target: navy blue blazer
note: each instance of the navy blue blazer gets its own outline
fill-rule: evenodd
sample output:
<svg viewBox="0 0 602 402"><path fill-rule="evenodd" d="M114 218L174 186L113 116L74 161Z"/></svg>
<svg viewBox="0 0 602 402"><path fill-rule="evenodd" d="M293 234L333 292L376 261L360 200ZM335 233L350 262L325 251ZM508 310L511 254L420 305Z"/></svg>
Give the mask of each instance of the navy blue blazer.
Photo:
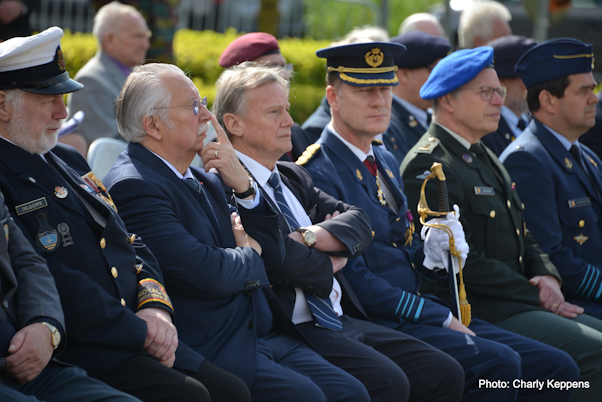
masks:
<svg viewBox="0 0 602 402"><path fill-rule="evenodd" d="M140 234L151 248L160 264L174 307L179 338L216 365L240 377L250 388L253 384L256 364L256 339L270 334L273 319L268 299L271 292L262 257L250 247L237 247L230 222L230 209L221 183L216 175L192 167L193 173L202 184L204 192L200 193L187 185L173 173L167 165L141 145L131 143L119 157L105 179L121 216L128 228ZM280 254L283 246L277 217L263 200L254 210L239 209L239 213L248 234L262 244L264 254ZM263 238L254 232L253 228L261 228L265 233ZM275 263L282 262L282 258L274 257Z"/></svg>
<svg viewBox="0 0 602 402"><path fill-rule="evenodd" d="M393 98L391 112L391 122L397 125L402 133L409 150L422 136L426 131L426 130L404 106L394 96ZM387 149L391 152L394 153L391 147L387 145ZM388 142L384 139L385 145ZM403 156L400 162L403 161Z"/></svg>
<svg viewBox="0 0 602 402"><path fill-rule="evenodd" d="M564 292L570 297L600 302L602 291L602 163L596 154L581 143L581 157L586 167L586 171L577 163L573 157L544 125L534 119L526 131L501 155L500 159L508 171L525 206L524 214L527 226L544 251L550 255L551 260L557 267L564 281Z"/></svg>
<svg viewBox="0 0 602 402"><path fill-rule="evenodd" d="M423 269L422 264L423 259L422 246L405 246L406 231L409 227L407 202L404 193L397 160L388 152L377 146L373 147L380 178L387 183L399 208L397 214L387 206L381 205L377 197L377 186L374 179L361 161L329 130L325 129L319 141L320 147L304 166L310 173L316 186L335 198L363 209L369 217L372 228L373 240L362 256L350 260L343 272L370 317L377 323L393 328L407 322L440 326L448 318L450 311L435 298L418 296L421 283L421 275L430 280L439 279L430 272ZM420 274L413 268L413 264L420 270Z"/></svg>
<svg viewBox="0 0 602 402"><path fill-rule="evenodd" d="M98 377L122 361L134 355L141 354L148 326L134 314L138 307L137 288L140 280L151 278L163 284L163 278L154 257L138 237L132 244L125 226L117 214L82 178L90 169L81 155L71 147L60 144L44 156L48 162L4 140L0 140L0 186L17 223L37 252L45 258L56 283L64 313L69 342L60 360L82 367L93 377ZM176 356L176 367L198 371L204 359L181 343ZM104 226L97 222L83 204L82 199L106 222ZM159 302L151 302L142 306L164 308L172 313L171 307ZM103 190L103 197L109 197Z"/></svg>
<svg viewBox="0 0 602 402"><path fill-rule="evenodd" d="M319 139L322 132L331 120L330 106L327 99L325 94L318 107L306 120L301 126L304 131L311 141L310 144L315 143Z"/></svg>
<svg viewBox="0 0 602 402"><path fill-rule="evenodd" d="M511 129L503 116L501 116L500 119L498 129L494 132L488 134L480 140L499 157L506 148L515 138L513 130Z"/></svg>

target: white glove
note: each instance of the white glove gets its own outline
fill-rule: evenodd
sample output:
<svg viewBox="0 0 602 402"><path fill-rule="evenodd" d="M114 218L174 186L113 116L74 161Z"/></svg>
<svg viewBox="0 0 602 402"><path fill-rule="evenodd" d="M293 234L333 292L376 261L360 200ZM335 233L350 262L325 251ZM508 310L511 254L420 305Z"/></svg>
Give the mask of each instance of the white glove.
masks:
<svg viewBox="0 0 602 402"><path fill-rule="evenodd" d="M423 262L423 266L431 270L444 268L449 272L448 262L449 240L449 236L445 230L423 226L421 232L421 237L424 241L424 250L425 258ZM456 249L460 251L463 269L465 264L469 249L461 223L459 222L460 214L459 207L455 204L453 208L455 212L450 212L445 219L441 218L436 218L429 221L429 223L446 225L452 231ZM454 273L458 273L457 266Z"/></svg>

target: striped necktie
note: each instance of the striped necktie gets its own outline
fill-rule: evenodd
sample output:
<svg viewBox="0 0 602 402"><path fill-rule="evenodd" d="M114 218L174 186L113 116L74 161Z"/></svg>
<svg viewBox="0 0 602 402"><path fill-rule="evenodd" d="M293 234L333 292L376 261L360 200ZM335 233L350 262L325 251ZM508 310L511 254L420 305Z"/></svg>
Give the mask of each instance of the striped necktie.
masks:
<svg viewBox="0 0 602 402"><path fill-rule="evenodd" d="M314 295L308 292L304 291L305 297L312 315L318 326L337 331L342 330L342 325L338 317L334 311L331 302L329 298L322 298ZM295 217L283 194L279 173L273 172L268 181L273 190L279 209L283 213L290 228L291 232L299 228L300 226Z"/></svg>

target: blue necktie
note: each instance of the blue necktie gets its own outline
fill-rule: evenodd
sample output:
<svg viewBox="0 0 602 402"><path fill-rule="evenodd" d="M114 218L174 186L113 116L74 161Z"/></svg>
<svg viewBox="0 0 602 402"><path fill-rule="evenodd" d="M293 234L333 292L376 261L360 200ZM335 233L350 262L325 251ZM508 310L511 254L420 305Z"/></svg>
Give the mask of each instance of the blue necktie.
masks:
<svg viewBox="0 0 602 402"><path fill-rule="evenodd" d="M329 298L322 298L304 291L305 297L311 312L318 326L337 331L342 330L342 325L338 317L334 311ZM284 215L292 232L300 227L291 210L285 198L282 190L280 177L278 173L272 173L268 182L272 188L279 208Z"/></svg>
<svg viewBox="0 0 602 402"><path fill-rule="evenodd" d="M208 198L206 193L203 189L201 183L197 179L192 177L189 177L181 180L186 184L197 192L198 192L205 202L207 206L207 210L205 210L206 216L210 219L215 231L219 234L220 228L218 222L217 216L211 203Z"/></svg>

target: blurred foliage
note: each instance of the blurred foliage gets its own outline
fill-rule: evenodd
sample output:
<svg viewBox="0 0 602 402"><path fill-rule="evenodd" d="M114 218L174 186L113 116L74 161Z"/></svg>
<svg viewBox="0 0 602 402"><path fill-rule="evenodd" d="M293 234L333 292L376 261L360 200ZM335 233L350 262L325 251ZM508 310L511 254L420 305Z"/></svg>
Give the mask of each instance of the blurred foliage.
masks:
<svg viewBox="0 0 602 402"><path fill-rule="evenodd" d="M441 0L422 0L418 1L414 0L388 0L388 31L391 37L398 35L398 30L401 23L406 17L412 14L422 12L428 12L433 5L443 3ZM373 0L380 7L381 7L381 0Z"/></svg>
<svg viewBox="0 0 602 402"><path fill-rule="evenodd" d="M174 38L174 53L175 63L191 77L200 94L208 97L210 107L215 97L215 82L224 69L218 63L220 55L227 46L231 42L240 34L232 29L223 34L207 31L178 30ZM290 98L291 108L290 112L295 122L302 123L318 106L325 90L325 60L315 57L315 51L329 45L330 41L317 41L310 39L287 38L279 41L282 53L289 63L294 63L295 71ZM90 34L74 33L66 31L62 41L62 48L67 69L72 77L95 54L97 47L96 39Z"/></svg>
<svg viewBox="0 0 602 402"><path fill-rule="evenodd" d="M305 21L308 35L330 38L326 40L287 38L279 40L282 54L295 69L290 98L291 107L290 112L295 122L302 123L317 108L324 93L325 85L325 60L315 57L315 50L329 46L330 42L339 39L354 27L373 23L377 18L368 6L338 2L324 2L320 0L306 0ZM196 31L185 29L176 32L173 45L175 64L189 74L202 96L207 96L211 107L215 94L215 82L223 70L218 63L221 53L239 34L233 28L222 34L211 31ZM72 77L95 53L97 49L96 39L90 34L72 33L66 29L62 42L62 48L67 69ZM412 13L428 11L430 6L439 2L439 0L406 1L398 0L388 0L388 30L390 35L395 36L402 21ZM380 8L380 0L374 0L375 5Z"/></svg>

